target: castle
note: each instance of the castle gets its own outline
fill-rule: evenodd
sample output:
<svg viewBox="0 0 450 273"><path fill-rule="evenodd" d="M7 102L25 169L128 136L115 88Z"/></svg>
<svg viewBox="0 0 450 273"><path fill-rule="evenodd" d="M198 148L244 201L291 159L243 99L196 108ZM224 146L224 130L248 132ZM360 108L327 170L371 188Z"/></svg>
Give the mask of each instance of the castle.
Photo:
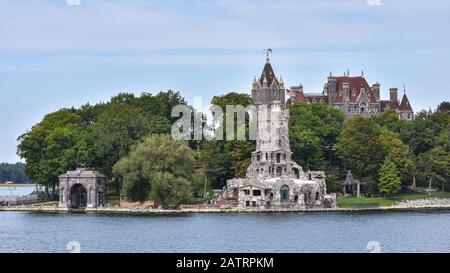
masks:
<svg viewBox="0 0 450 273"><path fill-rule="evenodd" d="M321 102L340 109L344 112L346 119L356 115L361 115L365 116L376 115L388 109L394 110L400 119L409 120L414 120L414 112L410 104L404 87L404 93L400 102L398 99L398 88L389 88L390 96L390 100L380 100L380 84L377 82L370 87L367 82L362 71L361 76L350 76L349 70L344 76L334 76L330 74L324 87L323 92L318 94L304 93L302 85L292 87L286 91L290 96L287 103L292 104L298 102L303 102L310 103Z"/></svg>
<svg viewBox="0 0 450 273"><path fill-rule="evenodd" d="M321 171L305 171L291 159L288 128L289 118L289 112L285 107L285 90L282 78L276 78L268 57L261 76L253 81L252 90L252 97L257 108L257 123L258 133L256 142L257 146L251 157L251 163L247 170L246 178L239 178L228 180L226 185L218 199L233 204L238 207L243 208L274 209L303 209L316 207L321 208L331 208L336 206L336 195L327 195L326 191L325 174Z"/></svg>

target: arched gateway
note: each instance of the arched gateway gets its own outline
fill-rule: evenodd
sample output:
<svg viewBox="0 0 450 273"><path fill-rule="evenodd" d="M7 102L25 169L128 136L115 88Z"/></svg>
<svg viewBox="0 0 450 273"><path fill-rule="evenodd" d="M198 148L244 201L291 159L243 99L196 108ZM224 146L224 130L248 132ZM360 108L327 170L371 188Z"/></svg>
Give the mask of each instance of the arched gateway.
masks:
<svg viewBox="0 0 450 273"><path fill-rule="evenodd" d="M87 170L86 168L78 168L74 171L69 171L59 177L59 207L75 209L103 207L106 203L105 197L106 191L106 185L107 177L94 171Z"/></svg>

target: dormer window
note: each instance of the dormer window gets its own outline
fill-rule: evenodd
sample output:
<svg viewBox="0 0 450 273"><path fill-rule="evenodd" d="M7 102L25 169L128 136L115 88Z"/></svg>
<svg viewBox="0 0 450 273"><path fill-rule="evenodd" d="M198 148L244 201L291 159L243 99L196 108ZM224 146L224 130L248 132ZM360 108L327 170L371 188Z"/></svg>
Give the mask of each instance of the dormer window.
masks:
<svg viewBox="0 0 450 273"><path fill-rule="evenodd" d="M352 90L352 96L356 96L356 94L354 90Z"/></svg>

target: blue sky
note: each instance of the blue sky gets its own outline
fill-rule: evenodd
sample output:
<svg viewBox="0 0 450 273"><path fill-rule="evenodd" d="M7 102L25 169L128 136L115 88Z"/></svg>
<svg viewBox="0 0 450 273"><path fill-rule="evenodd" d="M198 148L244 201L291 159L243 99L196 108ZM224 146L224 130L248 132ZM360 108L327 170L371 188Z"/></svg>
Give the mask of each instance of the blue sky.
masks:
<svg viewBox="0 0 450 273"><path fill-rule="evenodd" d="M450 0L321 0L309 1L279 0L275 1L261 0L166 0L162 1L122 0L2 0L0 4L0 95L0 162L13 162L19 160L16 154L16 138L42 119L44 114L62 108L104 101L121 91L139 93L171 89L180 91L191 103L196 96L202 96L206 102L213 96L232 91L249 92L253 76L261 73L265 58L262 52L264 48L273 48L272 63L276 73L282 75L287 86L303 84L306 92L320 92L329 73L342 74L349 69L351 74L360 75L362 68L369 83L381 82L382 97L387 99L389 87L401 87L406 83L407 93L415 110L434 108L439 102L450 99L450 91L447 83L450 72Z"/></svg>

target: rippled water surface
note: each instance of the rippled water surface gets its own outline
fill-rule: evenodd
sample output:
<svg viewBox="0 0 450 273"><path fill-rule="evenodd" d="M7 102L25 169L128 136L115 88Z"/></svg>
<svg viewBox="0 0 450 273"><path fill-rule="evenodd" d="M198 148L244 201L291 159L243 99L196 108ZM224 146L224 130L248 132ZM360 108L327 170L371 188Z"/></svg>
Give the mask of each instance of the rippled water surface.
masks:
<svg viewBox="0 0 450 273"><path fill-rule="evenodd" d="M0 252L69 252L66 248L68 243L74 241L80 244L81 252L369 252L367 245L371 240L380 243L381 252L450 252L450 212L444 211L426 212L343 213L322 213L224 214L198 214L143 216L129 215L54 213L0 212Z"/></svg>

